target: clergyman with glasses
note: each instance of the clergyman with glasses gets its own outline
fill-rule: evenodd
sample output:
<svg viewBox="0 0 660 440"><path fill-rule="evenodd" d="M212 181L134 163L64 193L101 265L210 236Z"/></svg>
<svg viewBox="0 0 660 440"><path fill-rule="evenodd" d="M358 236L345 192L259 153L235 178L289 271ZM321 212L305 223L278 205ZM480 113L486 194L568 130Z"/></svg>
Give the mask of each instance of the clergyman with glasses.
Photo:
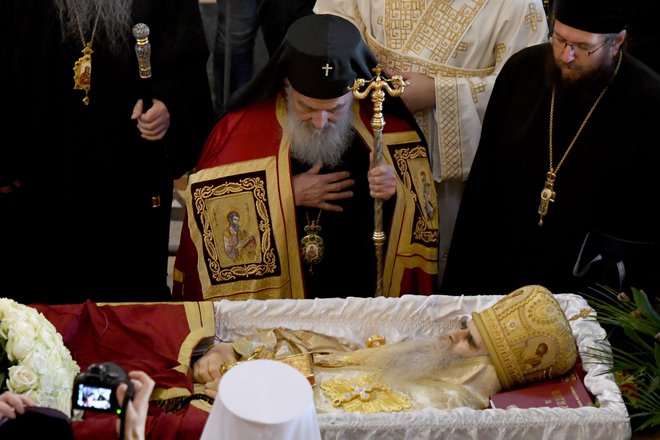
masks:
<svg viewBox="0 0 660 440"><path fill-rule="evenodd" d="M657 297L660 232L654 214L654 196L660 189L660 181L656 177L660 156L660 76L625 51L629 6L627 2L608 0L560 0L554 2L550 42L523 49L509 60L498 77L487 109L480 143L462 200L441 292L447 294L476 294L507 290L523 284L540 283L557 292L578 292L598 282L617 289L638 288Z"/></svg>

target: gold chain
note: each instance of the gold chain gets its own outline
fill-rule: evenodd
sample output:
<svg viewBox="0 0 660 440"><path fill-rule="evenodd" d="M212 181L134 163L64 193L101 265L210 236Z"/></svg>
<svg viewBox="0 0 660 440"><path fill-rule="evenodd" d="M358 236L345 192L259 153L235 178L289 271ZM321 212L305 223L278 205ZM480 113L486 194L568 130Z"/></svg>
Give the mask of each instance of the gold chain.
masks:
<svg viewBox="0 0 660 440"><path fill-rule="evenodd" d="M543 226L543 218L547 213L550 202L554 202L556 194L554 190L554 185L558 171L564 162L601 99L609 87L609 83L601 92L590 109L558 164L553 170L553 131L554 121L553 121L555 101L556 87L553 85L551 100L549 122L549 170L546 175L546 180L541 195L541 201L538 210L540 217L538 224ZM620 52L612 79L616 76L620 67L622 59L622 52Z"/></svg>
<svg viewBox="0 0 660 440"><path fill-rule="evenodd" d="M564 154L554 170L552 165L553 161L553 121L555 97L555 87L553 86L550 110L549 131L549 171L554 173L556 175L567 156L571 150L575 143L599 102L609 87L609 85L603 89L590 109ZM617 73L621 62L621 56L620 56L614 73L614 77Z"/></svg>
<svg viewBox="0 0 660 440"><path fill-rule="evenodd" d="M82 26L80 22L79 14L76 13L76 20L80 35L83 47L89 47L91 50L95 36L100 15L100 2L97 8L97 12L94 24L93 23L92 33L89 42L85 42L84 34L83 31Z"/></svg>
<svg viewBox="0 0 660 440"><path fill-rule="evenodd" d="M324 209L320 208L315 223L311 223L318 226L320 221L321 214L323 210ZM308 226L309 224L310 226L310 221L309 214L307 211L305 213Z"/></svg>

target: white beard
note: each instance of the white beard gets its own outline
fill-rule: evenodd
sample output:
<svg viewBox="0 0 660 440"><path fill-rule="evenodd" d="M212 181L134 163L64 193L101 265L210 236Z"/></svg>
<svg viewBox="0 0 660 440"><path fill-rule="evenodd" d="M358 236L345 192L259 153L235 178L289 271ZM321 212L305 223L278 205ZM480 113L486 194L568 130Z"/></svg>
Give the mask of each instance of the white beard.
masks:
<svg viewBox="0 0 660 440"><path fill-rule="evenodd" d="M350 146L354 135L352 128L353 110L352 106L336 121L329 121L325 129L317 129L311 121L302 121L298 119L293 108L290 88L287 88L287 112L283 129L286 134L290 135L292 140L290 151L291 156L302 163L311 166L321 161L325 167L332 168L340 164L342 156Z"/></svg>
<svg viewBox="0 0 660 440"><path fill-rule="evenodd" d="M99 34L104 34L104 40L101 44L108 48L114 53L123 53L130 42L132 26L131 9L133 0L53 0L59 15L63 40L79 41L81 29L86 41L90 40L95 21L98 13L98 23L94 41L99 44Z"/></svg>
<svg viewBox="0 0 660 440"><path fill-rule="evenodd" d="M356 360L362 365L375 367L381 377L397 380L404 378L410 382L415 382L436 377L440 371L458 361L464 359L462 355L454 353L450 350L451 342L449 338L445 336L431 339L402 341L394 344L381 346L376 348L367 348L356 351L350 355L351 360Z"/></svg>
<svg viewBox="0 0 660 440"><path fill-rule="evenodd" d="M377 347L360 349L355 351L315 356L315 363L320 367L319 378L321 383L337 378L347 381L359 378L369 385L383 385L394 393L407 397L415 408L433 407L444 409L462 407L485 408L488 404L488 397L501 388L493 365L485 355L465 355L454 352L454 345L446 333L431 338L398 342ZM325 399L326 395L320 395L318 401L323 412L337 411L333 402Z"/></svg>

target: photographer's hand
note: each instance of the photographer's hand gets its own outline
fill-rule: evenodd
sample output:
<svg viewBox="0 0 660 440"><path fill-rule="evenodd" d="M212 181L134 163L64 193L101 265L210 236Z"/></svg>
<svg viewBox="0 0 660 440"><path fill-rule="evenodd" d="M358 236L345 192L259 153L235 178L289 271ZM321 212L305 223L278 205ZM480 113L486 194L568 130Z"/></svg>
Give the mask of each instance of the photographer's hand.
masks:
<svg viewBox="0 0 660 440"><path fill-rule="evenodd" d="M7 391L0 395L0 419L4 416L10 419L15 419L17 414L22 414L25 412L25 408L29 406L35 406L32 400L25 396Z"/></svg>
<svg viewBox="0 0 660 440"><path fill-rule="evenodd" d="M145 440L146 421L149 405L149 399L155 385L154 380L144 372L140 371L130 371L128 375L132 382L134 388L133 399L128 402L124 416L124 434L123 438L126 440ZM126 384L122 383L117 388L117 398L120 406L123 406L124 399L128 388ZM120 420L117 420L117 432L119 435L120 427Z"/></svg>

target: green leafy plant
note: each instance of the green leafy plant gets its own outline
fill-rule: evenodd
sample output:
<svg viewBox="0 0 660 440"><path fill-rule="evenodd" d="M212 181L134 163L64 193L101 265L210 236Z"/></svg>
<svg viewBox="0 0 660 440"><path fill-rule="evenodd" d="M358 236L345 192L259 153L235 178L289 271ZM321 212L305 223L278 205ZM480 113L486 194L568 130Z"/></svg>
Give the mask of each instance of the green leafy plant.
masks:
<svg viewBox="0 0 660 440"><path fill-rule="evenodd" d="M600 285L583 296L595 310L597 320L607 332L607 337L599 347L594 347L596 361L611 364L609 371L614 375L631 418L631 423L636 431L660 427L660 316L644 291L631 288L632 298L627 294Z"/></svg>

